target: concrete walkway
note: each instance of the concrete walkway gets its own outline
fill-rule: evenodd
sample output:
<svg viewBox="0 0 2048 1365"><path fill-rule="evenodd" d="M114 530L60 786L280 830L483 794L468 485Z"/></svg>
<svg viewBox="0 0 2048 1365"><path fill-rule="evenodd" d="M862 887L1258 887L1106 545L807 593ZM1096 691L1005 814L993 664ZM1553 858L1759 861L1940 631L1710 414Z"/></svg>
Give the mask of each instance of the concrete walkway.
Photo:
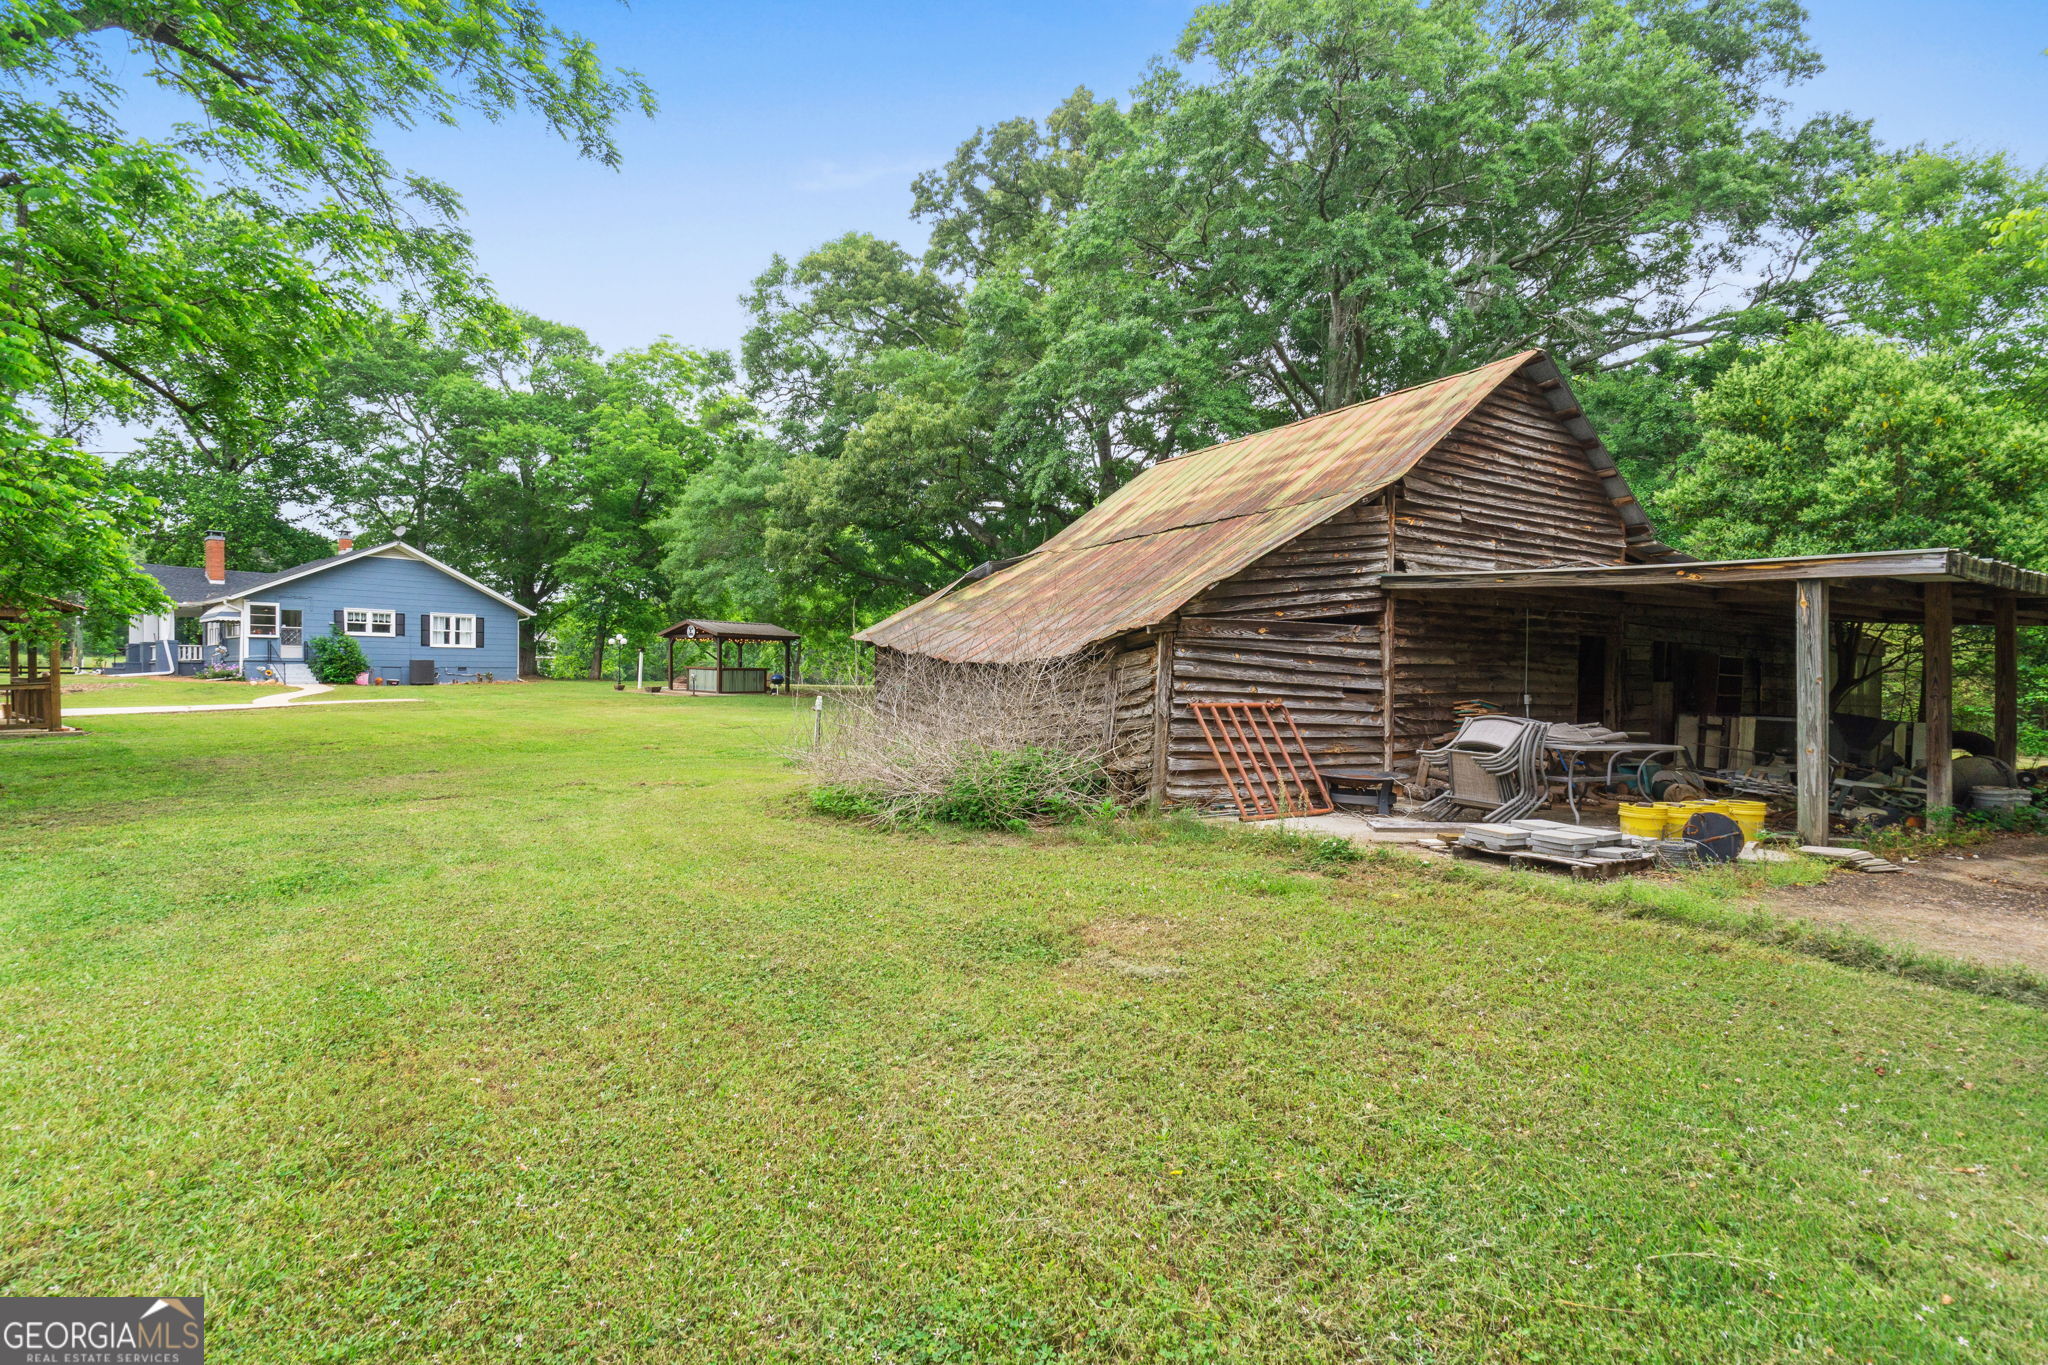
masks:
<svg viewBox="0 0 2048 1365"><path fill-rule="evenodd" d="M289 693L268 695L249 703L178 705L96 708L64 708L66 718L125 715L231 711L278 708L296 703L306 706L361 704L393 704L422 701L417 697L387 698L352 698L315 702L302 699L333 690L332 686L314 683L298 687Z"/></svg>

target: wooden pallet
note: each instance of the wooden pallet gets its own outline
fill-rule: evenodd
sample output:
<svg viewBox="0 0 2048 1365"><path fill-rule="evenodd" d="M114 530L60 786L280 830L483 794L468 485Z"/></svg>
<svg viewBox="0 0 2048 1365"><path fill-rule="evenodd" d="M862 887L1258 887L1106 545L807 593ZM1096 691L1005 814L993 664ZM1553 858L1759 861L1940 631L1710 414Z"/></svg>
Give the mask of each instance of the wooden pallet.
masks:
<svg viewBox="0 0 2048 1365"><path fill-rule="evenodd" d="M1603 860L1579 859L1524 850L1499 851L1453 844L1450 851L1456 858L1504 863L1513 868L1525 870L1564 870L1575 880L1589 881L1610 880L1651 871L1656 867L1656 858L1650 857Z"/></svg>

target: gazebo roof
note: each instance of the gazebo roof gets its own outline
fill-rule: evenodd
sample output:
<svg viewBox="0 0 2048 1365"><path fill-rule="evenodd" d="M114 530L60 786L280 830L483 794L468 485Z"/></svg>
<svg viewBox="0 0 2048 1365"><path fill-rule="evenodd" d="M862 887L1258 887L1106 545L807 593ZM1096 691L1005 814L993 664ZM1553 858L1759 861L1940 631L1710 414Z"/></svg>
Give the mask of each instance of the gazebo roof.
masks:
<svg viewBox="0 0 2048 1365"><path fill-rule="evenodd" d="M668 639L718 639L768 641L794 641L800 638L796 633L772 624L721 621L701 619L685 619L662 631L661 636Z"/></svg>
<svg viewBox="0 0 2048 1365"><path fill-rule="evenodd" d="M86 608L81 604L55 598L44 598L46 609L63 614L81 614ZM0 602L0 621L23 619L28 613L18 606Z"/></svg>

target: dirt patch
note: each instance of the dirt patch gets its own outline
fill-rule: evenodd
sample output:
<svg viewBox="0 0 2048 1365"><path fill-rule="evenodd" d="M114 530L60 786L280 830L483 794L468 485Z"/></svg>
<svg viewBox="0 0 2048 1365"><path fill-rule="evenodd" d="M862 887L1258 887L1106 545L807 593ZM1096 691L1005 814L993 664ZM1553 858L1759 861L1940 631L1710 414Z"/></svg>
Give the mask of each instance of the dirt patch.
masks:
<svg viewBox="0 0 2048 1365"><path fill-rule="evenodd" d="M1785 889L1768 903L1780 913L1848 927L1878 939L1901 942L1952 957L1998 966L2019 965L2048 974L2048 837L2005 838L1975 849L1936 853L1910 865L1899 875L1872 875L1838 870L1819 886Z"/></svg>
<svg viewBox="0 0 2048 1365"><path fill-rule="evenodd" d="M86 682L64 683L62 690L64 694L85 693L114 690L130 690L138 688L142 685L132 681L97 680Z"/></svg>
<svg viewBox="0 0 2048 1365"><path fill-rule="evenodd" d="M1135 916L1098 919L1075 931L1088 949L1072 964L1080 968L1144 980L1168 980L1186 975L1186 969L1173 963L1176 940L1171 923L1163 919Z"/></svg>

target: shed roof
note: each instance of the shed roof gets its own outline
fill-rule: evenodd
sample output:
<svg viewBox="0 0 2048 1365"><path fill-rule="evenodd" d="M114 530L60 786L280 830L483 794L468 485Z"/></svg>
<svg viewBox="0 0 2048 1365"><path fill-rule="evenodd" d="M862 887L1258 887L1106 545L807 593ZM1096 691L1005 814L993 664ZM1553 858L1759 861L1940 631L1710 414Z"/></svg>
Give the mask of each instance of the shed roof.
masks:
<svg viewBox="0 0 2048 1365"><path fill-rule="evenodd" d="M934 594L855 635L869 643L959 662L1003 662L1056 657L1165 619L1200 592L1404 475L1511 375L1535 363L1556 374L1540 351L1528 351L1469 371L1164 461L1141 474L1027 556Z"/></svg>
<svg viewBox="0 0 2048 1365"><path fill-rule="evenodd" d="M1837 599L1837 615L1877 620L1919 618L1918 600L1871 595L1871 584L1947 582L1957 587L1956 619L1966 623L1989 617L1998 596L2012 597L2018 616L2029 624L2048 620L2048 573L1950 548L1940 547L1672 564L1622 564L1481 570L1388 572L1380 577L1382 587L1395 592L1469 592L1602 590L1618 593L1659 594L1659 600L1681 602L1707 591L1716 604L1761 603L1778 609L1786 583L1815 580L1831 580L1847 595Z"/></svg>
<svg viewBox="0 0 2048 1365"><path fill-rule="evenodd" d="M685 619L660 632L662 637L671 639L692 638L715 638L746 640L796 640L801 637L796 633L772 624L762 623L729 622L703 619ZM694 637L687 630L692 627L696 628Z"/></svg>

